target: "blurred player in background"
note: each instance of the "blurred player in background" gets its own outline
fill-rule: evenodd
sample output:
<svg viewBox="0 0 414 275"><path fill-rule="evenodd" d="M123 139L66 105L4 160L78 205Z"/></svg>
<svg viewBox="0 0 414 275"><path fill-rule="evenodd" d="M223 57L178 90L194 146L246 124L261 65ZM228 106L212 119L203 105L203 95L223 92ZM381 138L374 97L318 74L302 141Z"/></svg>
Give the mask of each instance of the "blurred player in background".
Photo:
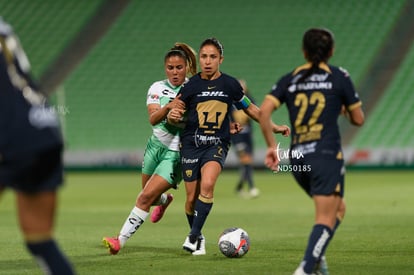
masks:
<svg viewBox="0 0 414 275"><path fill-rule="evenodd" d="M0 16L0 193L7 187L13 189L16 195L18 218L26 247L46 274L66 275L74 274L74 270L57 244L53 237L54 224L57 205L57 190L63 181L63 169L62 158L63 144L57 116L53 108L49 107L44 96L37 91L30 74L30 65L25 53L11 27Z"/></svg>
<svg viewBox="0 0 414 275"><path fill-rule="evenodd" d="M202 42L199 54L199 64L201 68L201 72L192 77L180 90L180 98L185 104L187 122L181 136L181 161L186 190L185 210L191 230L183 244L183 249L195 255L206 255L205 239L201 232L202 228L213 205L214 189L217 179L222 170L230 144L231 126L229 116L233 103L240 109L244 109L246 113L254 119L259 120L260 109L248 99L237 79L219 71L219 67L223 60L223 48L220 42L214 38L209 38ZM271 128L275 132L289 134L290 130L288 126L278 126L272 123ZM176 122L180 121L182 113L172 110L168 116L169 121Z"/></svg>
<svg viewBox="0 0 414 275"><path fill-rule="evenodd" d="M157 205L152 212L151 219L152 222L158 222L162 217L166 209L173 199L173 195L165 192L171 188L176 188L182 179L179 146L179 137L182 127L174 126L170 124L166 121L166 116L172 108L177 108L181 109L184 107L182 102L175 99L178 92L183 84L188 80L186 75L193 75L197 72L196 57L196 53L191 47L184 43L176 43L166 54L164 58L164 68L167 79L153 83L149 89L147 96L147 108L149 117L149 121L153 128L153 133L147 144L142 165L142 190L138 195L135 205L130 214L125 221L117 237L104 237L103 242L111 254L117 254L127 241L138 229L146 219L152 205Z"/></svg>
<svg viewBox="0 0 414 275"><path fill-rule="evenodd" d="M270 128L271 114L283 103L287 104L292 128L290 164L296 181L313 200L315 207L315 223L312 229L304 255L303 260L295 272L294 275L309 274L328 274L325 252L337 228L345 215L344 190L344 179L345 169L340 136L337 120L341 112L345 113L353 125L360 126L364 123L364 114L361 108L362 104L347 71L341 68L329 65L328 61L333 54L334 46L334 36L329 30L314 28L305 32L302 45L304 56L307 62L281 78L266 97L261 107L260 125L268 147L264 163L271 169L277 172L279 160L276 149L277 145Z"/></svg>
<svg viewBox="0 0 414 275"><path fill-rule="evenodd" d="M238 159L240 167L239 168L239 173L240 177L235 189L236 193L243 197L249 197L254 198L259 196L259 191L255 186L253 176L253 145L254 147L253 138L253 131L251 118L242 110L234 109L232 113L231 112L232 121L239 123L242 129L238 134L231 135L232 144L236 152ZM245 80L240 79L239 81L246 95L254 104L254 101L249 93L249 91ZM248 192L247 194L243 189L245 183L247 182Z"/></svg>

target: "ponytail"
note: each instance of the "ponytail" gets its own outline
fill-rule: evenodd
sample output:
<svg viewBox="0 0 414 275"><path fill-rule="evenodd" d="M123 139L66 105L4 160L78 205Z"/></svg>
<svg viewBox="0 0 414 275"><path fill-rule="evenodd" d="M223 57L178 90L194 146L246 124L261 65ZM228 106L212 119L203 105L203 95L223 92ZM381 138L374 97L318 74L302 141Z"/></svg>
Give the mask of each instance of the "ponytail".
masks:
<svg viewBox="0 0 414 275"><path fill-rule="evenodd" d="M334 45L334 39L333 35L329 30L320 28L313 28L306 31L303 37L303 42L302 46L306 58L312 65L310 69L306 71L306 73L296 82L301 82L317 71L321 62L327 62L331 56Z"/></svg>
<svg viewBox="0 0 414 275"><path fill-rule="evenodd" d="M168 51L164 58L165 62L169 57L174 56L179 56L185 59L186 60L187 68L187 74L194 75L197 73L197 68L196 53L193 48L188 45L188 44L180 42L176 42L172 48Z"/></svg>

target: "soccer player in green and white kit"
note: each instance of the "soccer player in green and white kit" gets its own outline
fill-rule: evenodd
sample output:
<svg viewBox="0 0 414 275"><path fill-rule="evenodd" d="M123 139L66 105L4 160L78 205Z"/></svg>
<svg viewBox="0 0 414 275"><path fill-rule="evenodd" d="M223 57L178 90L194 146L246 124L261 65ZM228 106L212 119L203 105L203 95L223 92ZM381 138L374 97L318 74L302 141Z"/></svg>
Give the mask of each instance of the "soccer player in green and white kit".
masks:
<svg viewBox="0 0 414 275"><path fill-rule="evenodd" d="M194 75L197 69L196 60L196 53L191 47L184 43L175 43L174 47L169 50L165 56L164 61L164 66L167 79L155 82L151 86L147 95L147 108L150 122L153 127L153 135L149 138L144 155L144 160L142 164L142 189L137 198L136 203L131 212L125 221L117 237L104 237L103 242L111 254L117 254L127 241L136 231L148 217L151 205L157 205L153 211L151 217L151 222L158 222L162 217L166 209L173 199L172 193L164 193L171 188L176 188L182 179L179 146L179 135L182 128L167 123L166 116L172 108L183 108L182 102L175 98L182 85L188 80L186 75Z"/></svg>

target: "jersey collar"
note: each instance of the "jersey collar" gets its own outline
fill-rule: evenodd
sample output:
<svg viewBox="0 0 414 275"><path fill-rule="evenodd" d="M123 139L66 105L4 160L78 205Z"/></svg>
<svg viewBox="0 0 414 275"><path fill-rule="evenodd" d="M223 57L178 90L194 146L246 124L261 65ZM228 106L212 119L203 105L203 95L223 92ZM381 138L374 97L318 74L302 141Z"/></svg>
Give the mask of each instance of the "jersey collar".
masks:
<svg viewBox="0 0 414 275"><path fill-rule="evenodd" d="M312 67L312 64L309 62L305 64L298 67L294 70L293 75L295 75L300 71L304 70L309 69ZM327 63L323 62L322 61L319 65L319 68L329 73L332 73Z"/></svg>

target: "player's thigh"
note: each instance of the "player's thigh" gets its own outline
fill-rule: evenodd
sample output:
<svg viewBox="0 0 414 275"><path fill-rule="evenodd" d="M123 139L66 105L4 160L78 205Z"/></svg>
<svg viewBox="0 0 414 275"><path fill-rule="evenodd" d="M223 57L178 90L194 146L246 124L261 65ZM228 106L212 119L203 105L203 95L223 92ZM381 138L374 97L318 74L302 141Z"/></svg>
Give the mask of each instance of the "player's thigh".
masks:
<svg viewBox="0 0 414 275"><path fill-rule="evenodd" d="M147 183L141 192L137 200L138 204L141 205L146 206L147 208L157 200L160 196L163 193L172 187L164 178L156 174L154 174L147 182Z"/></svg>
<svg viewBox="0 0 414 275"><path fill-rule="evenodd" d="M0 181L3 185L3 187L11 187L12 189L26 193L32 194L43 191L55 191L63 182L63 172L62 147L58 146L37 152L31 152L19 157L3 160L0 166Z"/></svg>
<svg viewBox="0 0 414 275"><path fill-rule="evenodd" d="M29 155L17 165L11 165L15 168L13 172L21 172L13 177L13 183L12 187L16 190L17 198L17 204L19 220L22 230L26 236L40 235L44 236L50 234L53 227L55 211L57 202L57 188L62 184L63 178L63 173L61 153L61 147L46 150L45 152L38 152L32 155Z"/></svg>
<svg viewBox="0 0 414 275"><path fill-rule="evenodd" d="M311 191L310 191L312 195L327 195L336 194L340 196L338 197L343 197L344 193L344 175L345 171L344 164L343 160L331 159L325 159L313 159L308 163L311 170L311 176L310 181Z"/></svg>
<svg viewBox="0 0 414 275"><path fill-rule="evenodd" d="M313 195L313 199L315 203L315 211L316 209L315 218L315 223L320 224L324 224L328 226L333 229L336 222L337 214L340 207L341 201L341 197L337 194L333 194L329 195Z"/></svg>
<svg viewBox="0 0 414 275"><path fill-rule="evenodd" d="M224 166L230 146L227 144L217 144L219 145L214 145L206 146L203 150L200 160L200 166L202 167L207 163L213 161L218 163L221 167L221 170Z"/></svg>
<svg viewBox="0 0 414 275"><path fill-rule="evenodd" d="M163 178L171 185L176 188L177 185L181 182L182 178L181 163L180 156L179 152L173 151L169 151L165 153L163 160L161 160L155 169L153 173L153 174L158 175Z"/></svg>
<svg viewBox="0 0 414 275"><path fill-rule="evenodd" d="M292 159L289 166L288 166L292 173L295 180L300 187L304 190L307 195L311 197L311 171L303 171L303 169L296 169L299 167L306 167L306 165L303 159L297 160L299 159Z"/></svg>
<svg viewBox="0 0 414 275"><path fill-rule="evenodd" d="M17 202L18 216L21 228L26 238L36 237L47 237L52 233L57 201L56 191L44 191L33 194L17 191Z"/></svg>
<svg viewBox="0 0 414 275"><path fill-rule="evenodd" d="M203 152L199 148L189 145L183 145L180 152L181 152L181 164L182 174L184 182L195 182L201 177L200 173L201 165L201 161Z"/></svg>
<svg viewBox="0 0 414 275"><path fill-rule="evenodd" d="M160 160L160 156L162 157L163 148L158 147L154 146L151 142L148 142L144 153L144 158L143 160L141 170L142 168L142 173L148 175L152 175L158 165Z"/></svg>
<svg viewBox="0 0 414 275"><path fill-rule="evenodd" d="M141 180L142 190L146 185L148 181L149 181L152 176L153 175L146 174L142 172L141 175Z"/></svg>
<svg viewBox="0 0 414 275"><path fill-rule="evenodd" d="M214 190L216 182L222 170L222 167L219 162L215 161L210 161L206 163L205 163L202 168L201 170L202 176L201 175L200 193L205 196L208 197L213 197Z"/></svg>
<svg viewBox="0 0 414 275"><path fill-rule="evenodd" d="M143 190L143 192L150 194L155 194L153 195L158 196L160 195L164 192L171 188L171 186L169 182L164 178L156 174L154 174L147 183Z"/></svg>

